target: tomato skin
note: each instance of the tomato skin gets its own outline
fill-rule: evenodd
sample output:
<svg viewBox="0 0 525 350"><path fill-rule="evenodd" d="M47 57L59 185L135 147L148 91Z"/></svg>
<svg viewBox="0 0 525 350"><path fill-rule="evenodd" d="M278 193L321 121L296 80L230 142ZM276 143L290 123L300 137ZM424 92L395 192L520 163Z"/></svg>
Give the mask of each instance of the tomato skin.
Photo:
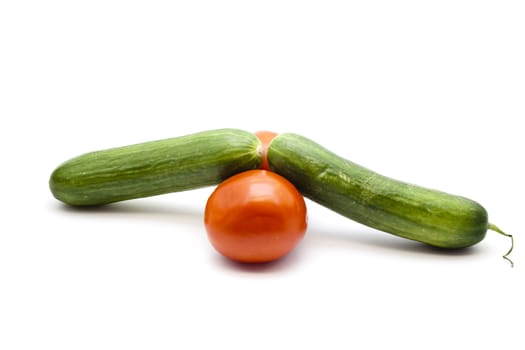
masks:
<svg viewBox="0 0 525 350"><path fill-rule="evenodd" d="M267 151L269 146L271 142L278 134L274 132L268 131L259 131L254 134L259 138L263 146L263 160L260 169L269 170L270 170L269 164L267 158Z"/></svg>
<svg viewBox="0 0 525 350"><path fill-rule="evenodd" d="M223 255L233 260L248 263L255 263L268 262L282 257L292 250L303 238L307 227L306 205L303 197L293 185L283 177L273 172L262 170L251 170L236 175L222 182L211 195L207 201L204 220L209 240L216 250Z"/></svg>

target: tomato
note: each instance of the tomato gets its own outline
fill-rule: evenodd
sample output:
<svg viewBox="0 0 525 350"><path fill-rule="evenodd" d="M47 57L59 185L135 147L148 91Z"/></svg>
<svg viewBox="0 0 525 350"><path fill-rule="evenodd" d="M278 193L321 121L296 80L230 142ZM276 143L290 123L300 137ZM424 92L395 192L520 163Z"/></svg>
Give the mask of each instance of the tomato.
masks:
<svg viewBox="0 0 525 350"><path fill-rule="evenodd" d="M233 176L221 183L210 196L206 204L204 221L209 240L216 250L225 256L236 261L249 263L268 262L282 257L292 250L301 240L306 232L307 222L306 205L303 197L293 185L283 177L275 173L264 170L250 170Z"/></svg>
<svg viewBox="0 0 525 350"><path fill-rule="evenodd" d="M263 144L263 161L260 168L266 170L270 170L270 169L267 158L267 152L269 145L273 139L273 138L277 136L279 134L269 131L259 131L255 133L255 134Z"/></svg>

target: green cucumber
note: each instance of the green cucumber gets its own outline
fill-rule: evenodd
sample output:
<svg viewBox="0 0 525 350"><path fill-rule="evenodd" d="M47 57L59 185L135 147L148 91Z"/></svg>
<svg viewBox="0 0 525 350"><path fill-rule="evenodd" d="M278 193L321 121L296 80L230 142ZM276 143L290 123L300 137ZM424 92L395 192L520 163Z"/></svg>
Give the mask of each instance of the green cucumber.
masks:
<svg viewBox="0 0 525 350"><path fill-rule="evenodd" d="M269 147L267 155L270 169L291 181L304 196L340 214L367 226L402 237L422 242L434 246L446 248L464 248L478 243L485 237L487 230L492 229L511 238L489 222L487 212L479 203L470 199L418 186L386 177L343 158L302 136L286 132L274 138Z"/></svg>
<svg viewBox="0 0 525 350"><path fill-rule="evenodd" d="M69 160L54 170L49 181L50 189L55 198L67 204L79 206L101 205L119 201L199 188L214 185L239 172L258 168L262 161L262 146L255 134L235 129L221 129L201 132L189 135L88 153Z"/></svg>

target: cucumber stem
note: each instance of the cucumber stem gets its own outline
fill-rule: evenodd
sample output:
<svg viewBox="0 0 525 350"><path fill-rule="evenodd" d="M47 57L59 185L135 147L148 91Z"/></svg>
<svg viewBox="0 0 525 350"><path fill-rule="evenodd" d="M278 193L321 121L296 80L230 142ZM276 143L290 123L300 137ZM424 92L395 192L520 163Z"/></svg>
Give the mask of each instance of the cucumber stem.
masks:
<svg viewBox="0 0 525 350"><path fill-rule="evenodd" d="M507 237L510 237L511 241L511 246L508 252L504 255L503 254L503 258L510 262L512 268L514 265L511 259L509 258L508 257L511 252L512 252L514 245L514 241L513 236L504 232L495 225L490 223L488 225L488 229L489 229Z"/></svg>

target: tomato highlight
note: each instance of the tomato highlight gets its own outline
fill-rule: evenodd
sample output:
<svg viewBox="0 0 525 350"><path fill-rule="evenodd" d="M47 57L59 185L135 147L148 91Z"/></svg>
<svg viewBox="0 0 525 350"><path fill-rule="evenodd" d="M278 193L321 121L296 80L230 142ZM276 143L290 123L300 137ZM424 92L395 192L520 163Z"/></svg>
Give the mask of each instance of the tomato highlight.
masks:
<svg viewBox="0 0 525 350"><path fill-rule="evenodd" d="M272 261L281 258L291 251L303 239L307 226L307 214L304 198L290 182L278 174L264 170L251 170L233 176L220 184L210 196L206 205L204 221L209 240L215 249L223 255L233 260L246 263L259 263Z"/></svg>

